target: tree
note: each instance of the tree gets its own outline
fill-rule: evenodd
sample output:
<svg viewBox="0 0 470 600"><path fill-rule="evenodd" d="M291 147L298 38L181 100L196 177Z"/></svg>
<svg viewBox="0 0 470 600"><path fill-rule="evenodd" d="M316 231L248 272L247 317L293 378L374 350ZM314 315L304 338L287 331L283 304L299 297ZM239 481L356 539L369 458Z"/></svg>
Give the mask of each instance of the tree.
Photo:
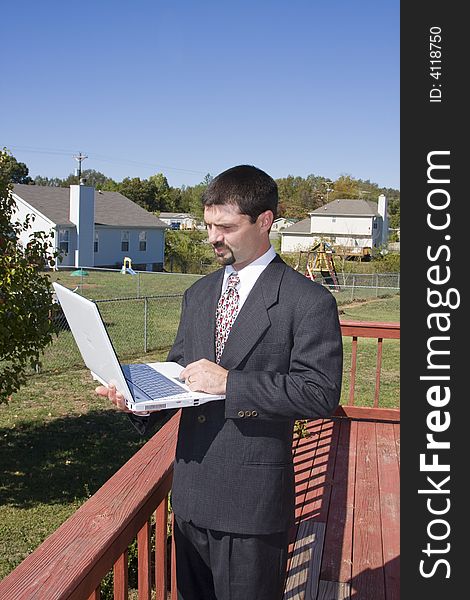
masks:
<svg viewBox="0 0 470 600"><path fill-rule="evenodd" d="M115 181L109 178L102 173L93 169L86 169L81 172L81 179L86 180L86 185L95 187L97 189L106 189L109 191L115 191L117 185ZM78 176L72 173L68 177L60 181L60 187L68 187L71 185L78 185L79 181Z"/></svg>
<svg viewBox="0 0 470 600"><path fill-rule="evenodd" d="M173 231L169 230L165 232L165 254L168 260L172 261L174 258L182 273L187 273L191 267L195 268L201 261L210 262L213 258L213 253L207 243L207 236L206 232L196 231Z"/></svg>
<svg viewBox="0 0 470 600"><path fill-rule="evenodd" d="M173 194L166 177L161 173L157 173L157 174L150 176L148 180L150 191L153 197L154 204L158 207L154 210L170 212L177 210L177 206L175 202L176 196Z"/></svg>
<svg viewBox="0 0 470 600"><path fill-rule="evenodd" d="M207 187L210 175L206 175L204 181L194 186L182 186L181 191L181 211L188 212L199 219L203 218L204 211L202 201L202 196Z"/></svg>
<svg viewBox="0 0 470 600"><path fill-rule="evenodd" d="M126 197L147 210L152 211L157 210L157 206L154 200L151 189L147 180L142 180L139 178L125 178L118 185L118 191Z"/></svg>
<svg viewBox="0 0 470 600"><path fill-rule="evenodd" d="M281 178L276 180L278 186L279 196L279 202L278 215L289 218L298 218L302 219L307 217L308 213L322 205L324 188L322 184L323 179L310 174L305 180L302 177L289 175L285 178Z"/></svg>
<svg viewBox="0 0 470 600"><path fill-rule="evenodd" d="M355 179L349 175L342 175L332 184L333 192L329 196L329 201L337 199L358 199L360 196L360 190L362 189L361 182Z"/></svg>
<svg viewBox="0 0 470 600"><path fill-rule="evenodd" d="M8 181L12 183L26 184L30 184L33 180L29 175L29 170L25 163L18 162L16 158L10 154L4 149L2 152L2 156L5 156L2 168Z"/></svg>
<svg viewBox="0 0 470 600"><path fill-rule="evenodd" d="M59 178L55 177L56 178L52 178L44 177L39 175L34 178L34 181L35 185L41 186L56 187L62 187L62 184L63 180Z"/></svg>
<svg viewBox="0 0 470 600"><path fill-rule="evenodd" d="M52 250L52 245L44 232L31 234L25 248L20 242L21 233L27 231L33 219L31 215L27 216L23 223L14 220L15 203L12 196L11 172L12 156L5 151L0 151L0 403L6 402L11 395L25 383L29 369L40 365L40 355L43 350L53 339L54 327L49 317L52 304L52 295L49 277L42 272L46 266L54 266L59 253Z"/></svg>

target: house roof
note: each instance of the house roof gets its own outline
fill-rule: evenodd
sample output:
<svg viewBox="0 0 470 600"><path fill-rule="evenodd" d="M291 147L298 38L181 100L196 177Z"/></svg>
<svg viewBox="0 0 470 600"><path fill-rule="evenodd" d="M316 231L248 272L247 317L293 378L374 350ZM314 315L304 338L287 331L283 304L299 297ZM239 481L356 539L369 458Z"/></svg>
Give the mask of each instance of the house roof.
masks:
<svg viewBox="0 0 470 600"><path fill-rule="evenodd" d="M340 216L380 216L377 203L372 201L361 199L337 199L330 202L313 211L308 214L319 216L317 215Z"/></svg>
<svg viewBox="0 0 470 600"><path fill-rule="evenodd" d="M118 192L103 192L95 191L95 225L129 227L162 228L167 228L167 224L162 221L149 212ZM47 218L57 225L74 226L69 217L70 189L57 187L19 184L14 184L13 192Z"/></svg>
<svg viewBox="0 0 470 600"><path fill-rule="evenodd" d="M185 213L165 212L160 212L159 217L162 218L195 218L189 213Z"/></svg>
<svg viewBox="0 0 470 600"><path fill-rule="evenodd" d="M290 226L285 230L281 230L281 235L295 233L310 233L310 217L308 217L302 220L301 220Z"/></svg>

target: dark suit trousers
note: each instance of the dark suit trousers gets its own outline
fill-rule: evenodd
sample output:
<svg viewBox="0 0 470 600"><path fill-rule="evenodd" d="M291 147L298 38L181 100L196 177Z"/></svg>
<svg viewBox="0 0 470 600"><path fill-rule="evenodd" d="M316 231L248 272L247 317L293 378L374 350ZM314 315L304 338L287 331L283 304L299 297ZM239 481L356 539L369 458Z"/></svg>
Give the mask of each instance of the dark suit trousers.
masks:
<svg viewBox="0 0 470 600"><path fill-rule="evenodd" d="M283 595L287 558L288 536L287 532L256 536L225 533L197 527L180 519L175 516L174 535L176 546L178 600L280 600Z"/></svg>

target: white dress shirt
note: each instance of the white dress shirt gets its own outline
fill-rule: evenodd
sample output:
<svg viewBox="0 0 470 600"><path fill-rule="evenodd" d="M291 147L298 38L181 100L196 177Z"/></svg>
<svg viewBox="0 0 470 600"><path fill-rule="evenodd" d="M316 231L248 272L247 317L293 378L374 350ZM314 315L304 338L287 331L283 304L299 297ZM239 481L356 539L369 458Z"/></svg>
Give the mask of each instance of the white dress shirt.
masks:
<svg viewBox="0 0 470 600"><path fill-rule="evenodd" d="M236 272L238 273L240 279L240 283L237 289L239 294L239 306L238 313L239 313L250 292L261 274L271 261L275 258L276 254L274 249L271 245L267 252L257 259L239 271L235 271L232 265L225 266L225 271L221 294L223 294L227 286L227 281L230 274Z"/></svg>

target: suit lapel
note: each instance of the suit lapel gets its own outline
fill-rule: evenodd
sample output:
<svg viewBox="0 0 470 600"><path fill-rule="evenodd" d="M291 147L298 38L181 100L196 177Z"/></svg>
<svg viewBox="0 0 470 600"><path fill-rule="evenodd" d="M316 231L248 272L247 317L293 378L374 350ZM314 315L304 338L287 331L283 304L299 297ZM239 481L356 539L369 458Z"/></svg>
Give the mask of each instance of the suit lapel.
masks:
<svg viewBox="0 0 470 600"><path fill-rule="evenodd" d="M285 269L285 263L277 256L266 268L258 279L243 305L226 342L220 363L226 369L235 369L258 341L271 324L268 310L278 299L280 285ZM214 322L217 301L214 306ZM215 335L215 327L213 327L213 335Z"/></svg>
<svg viewBox="0 0 470 600"><path fill-rule="evenodd" d="M202 299L199 308L198 313L192 316L196 320L195 331L195 345L197 349L194 356L204 357L215 363L215 324L217 304L220 297L224 273L224 269L220 269L217 273L217 277L207 290Z"/></svg>

